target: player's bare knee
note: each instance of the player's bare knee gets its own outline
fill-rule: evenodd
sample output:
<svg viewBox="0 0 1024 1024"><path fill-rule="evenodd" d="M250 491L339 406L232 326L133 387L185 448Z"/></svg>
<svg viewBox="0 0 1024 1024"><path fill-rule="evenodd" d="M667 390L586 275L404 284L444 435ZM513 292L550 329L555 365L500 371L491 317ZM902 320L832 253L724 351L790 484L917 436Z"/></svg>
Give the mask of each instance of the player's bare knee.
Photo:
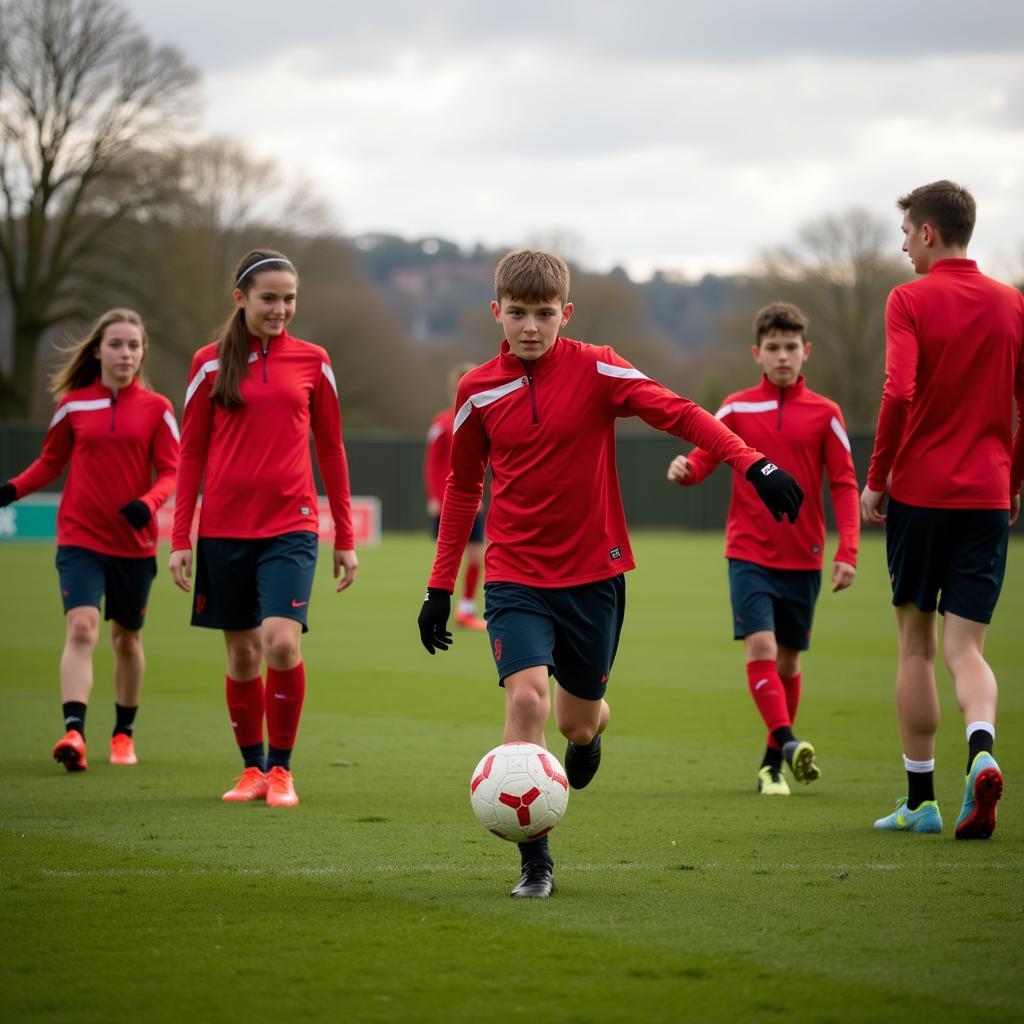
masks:
<svg viewBox="0 0 1024 1024"><path fill-rule="evenodd" d="M228 674L234 679L243 680L253 679L260 674L262 655L262 646L258 636L234 637L229 642L227 646Z"/></svg>
<svg viewBox="0 0 1024 1024"><path fill-rule="evenodd" d="M529 685L517 685L509 693L508 703L510 713L520 720L541 717L546 720L549 708L549 699L546 690Z"/></svg>
<svg viewBox="0 0 1024 1024"><path fill-rule="evenodd" d="M142 642L141 631L133 630L114 629L111 633L111 643L116 656L121 659L133 659L142 655Z"/></svg>
<svg viewBox="0 0 1024 1024"><path fill-rule="evenodd" d="M94 648L98 640L99 630L99 618L98 613L90 610L74 610L67 615L67 642L72 646L84 648Z"/></svg>
<svg viewBox="0 0 1024 1024"><path fill-rule="evenodd" d="M578 746L588 744L596 737L598 730L596 723L589 723L571 722L559 726L560 731L565 738Z"/></svg>
<svg viewBox="0 0 1024 1024"><path fill-rule="evenodd" d="M775 661L778 655L778 647L774 634L768 631L761 631L748 635L745 639L746 652L748 661Z"/></svg>

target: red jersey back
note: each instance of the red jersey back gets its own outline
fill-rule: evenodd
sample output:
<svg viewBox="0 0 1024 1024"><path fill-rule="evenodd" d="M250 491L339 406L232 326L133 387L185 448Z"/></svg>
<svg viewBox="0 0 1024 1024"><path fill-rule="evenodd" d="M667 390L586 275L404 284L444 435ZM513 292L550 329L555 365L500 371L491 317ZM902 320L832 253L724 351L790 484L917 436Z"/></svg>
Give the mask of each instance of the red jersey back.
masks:
<svg viewBox="0 0 1024 1024"><path fill-rule="evenodd" d="M1020 491L1024 457L1021 426L1024 401L1024 294L981 274L973 260L945 259L936 261L927 275L892 290L886 309L886 377L868 483L873 490L888 490L893 498L914 506L956 508L1009 508L1009 496ZM1015 397L1017 406L1016 439L1013 432Z"/></svg>
<svg viewBox="0 0 1024 1024"><path fill-rule="evenodd" d="M761 457L699 406L646 377L611 349L559 337L552 348L536 361L520 361L503 341L498 357L466 374L459 383L449 476L443 501L437 553L429 584L452 592L461 557L480 503L488 461L492 471L492 498L487 517L486 581L522 583L537 587L568 587L609 578L634 567L620 495L615 458L615 418L637 415L654 427L698 443L743 471Z"/></svg>
<svg viewBox="0 0 1024 1024"><path fill-rule="evenodd" d="M157 530L155 516L144 529L135 530L117 510L136 498L145 502L153 514L165 502L173 490L179 450L179 431L169 399L134 382L115 391L98 382L62 396L45 436L41 457L12 480L19 498L33 492L57 478L71 462L57 515L57 545L82 547L104 554L122 557L149 557L156 552Z"/></svg>
<svg viewBox="0 0 1024 1024"><path fill-rule="evenodd" d="M839 405L809 389L802 375L794 385L780 388L763 377L759 385L728 395L715 416L744 440L793 474L807 495L796 524L778 524L740 473L734 474L726 531L726 557L740 559L772 568L806 570L822 568L826 526L822 496L824 470L828 471L830 491L839 534L839 543L835 559L856 566L860 521L858 490L848 436ZM717 456L697 448L688 456L693 470L685 485L699 484L720 464Z"/></svg>
<svg viewBox="0 0 1024 1024"><path fill-rule="evenodd" d="M317 459L334 520L336 549L351 549L354 545L351 523L348 467L342 440L341 415L335 378L325 349L283 333L265 345L251 337L248 368L240 388L245 405L228 410L210 398L211 382L219 367L216 342L204 347L193 358L182 423L182 454L178 478L172 546L175 551L190 547L190 527L201 480L204 492L199 525L199 536L250 539L271 537L289 532L318 530L317 498L309 446L310 428L315 440Z"/></svg>
<svg viewBox="0 0 1024 1024"><path fill-rule="evenodd" d="M432 421L427 434L424 462L424 485L428 500L442 501L446 481L450 470L450 457L455 414L453 409L445 409L437 414Z"/></svg>

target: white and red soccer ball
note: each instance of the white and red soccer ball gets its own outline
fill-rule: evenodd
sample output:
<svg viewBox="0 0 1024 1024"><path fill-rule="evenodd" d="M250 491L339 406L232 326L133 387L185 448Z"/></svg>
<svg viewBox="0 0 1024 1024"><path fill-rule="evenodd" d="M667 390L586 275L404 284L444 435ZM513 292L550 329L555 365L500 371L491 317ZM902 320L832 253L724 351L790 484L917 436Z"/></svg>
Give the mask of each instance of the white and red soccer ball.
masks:
<svg viewBox="0 0 1024 1024"><path fill-rule="evenodd" d="M499 837L516 843L531 841L544 835L556 825L566 809L568 798L568 783L562 766L550 752L535 744L521 742L501 745L484 756L472 774L470 784L470 797L473 810L481 825Z"/></svg>

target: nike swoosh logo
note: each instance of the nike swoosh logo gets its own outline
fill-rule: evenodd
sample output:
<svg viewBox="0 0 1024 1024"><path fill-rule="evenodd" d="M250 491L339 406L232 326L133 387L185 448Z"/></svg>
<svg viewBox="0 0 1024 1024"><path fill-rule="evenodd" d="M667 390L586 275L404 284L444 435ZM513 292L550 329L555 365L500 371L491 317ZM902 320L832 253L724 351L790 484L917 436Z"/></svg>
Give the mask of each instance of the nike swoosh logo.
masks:
<svg viewBox="0 0 1024 1024"><path fill-rule="evenodd" d="M291 602L291 606L294 608L302 607L308 604L308 601L303 601L299 602L293 599Z"/></svg>
<svg viewBox="0 0 1024 1024"><path fill-rule="evenodd" d="M764 685L768 683L767 677L759 681L753 689L758 690Z"/></svg>
<svg viewBox="0 0 1024 1024"><path fill-rule="evenodd" d="M287 699L287 695L282 693L276 693L274 694L275 698L284 700Z"/></svg>

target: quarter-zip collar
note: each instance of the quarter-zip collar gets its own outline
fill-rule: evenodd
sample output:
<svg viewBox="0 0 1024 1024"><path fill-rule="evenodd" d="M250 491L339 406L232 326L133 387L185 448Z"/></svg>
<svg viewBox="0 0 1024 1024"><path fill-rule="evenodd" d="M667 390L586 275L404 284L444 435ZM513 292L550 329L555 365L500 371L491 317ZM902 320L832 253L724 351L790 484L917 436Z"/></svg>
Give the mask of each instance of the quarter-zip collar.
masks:
<svg viewBox="0 0 1024 1024"><path fill-rule="evenodd" d="M287 336L287 332L283 331L280 335L264 340L254 335L249 335L250 345L250 353L255 352L259 358L261 363L262 381L268 382L268 370L267 365L270 352L272 346L278 347L281 341Z"/></svg>
<svg viewBox="0 0 1024 1024"><path fill-rule="evenodd" d="M549 350L535 360L522 360L513 353L507 339L503 339L500 348L500 354L502 369L506 369L513 374L521 374L534 378L539 378L550 372L560 360L564 349L563 339L560 335Z"/></svg>
<svg viewBox="0 0 1024 1024"><path fill-rule="evenodd" d="M768 380L766 375L762 374L760 389L765 396L782 401L790 401L802 395L806 388L805 376L801 374L793 384L782 386L777 385Z"/></svg>

